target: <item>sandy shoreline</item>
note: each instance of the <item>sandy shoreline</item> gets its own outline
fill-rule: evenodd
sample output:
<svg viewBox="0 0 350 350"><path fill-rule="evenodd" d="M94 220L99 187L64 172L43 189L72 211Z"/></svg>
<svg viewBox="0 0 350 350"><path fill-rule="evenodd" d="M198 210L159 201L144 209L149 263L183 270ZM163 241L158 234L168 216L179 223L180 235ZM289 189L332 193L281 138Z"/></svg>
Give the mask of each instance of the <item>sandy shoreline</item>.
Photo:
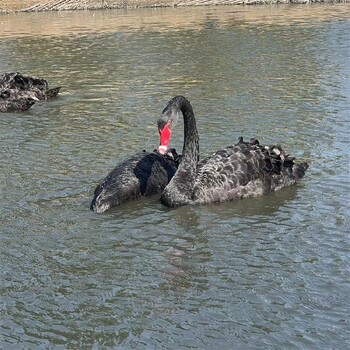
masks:
<svg viewBox="0 0 350 350"><path fill-rule="evenodd" d="M349 2L349 0L266 0L78 0L45 0L41 1L37 0L0 0L0 12L11 12L18 11L22 12L47 11L76 10L97 10L117 8L159 7L190 6L221 5L248 5L271 4L286 4L295 3L299 4L310 3L330 3Z"/></svg>

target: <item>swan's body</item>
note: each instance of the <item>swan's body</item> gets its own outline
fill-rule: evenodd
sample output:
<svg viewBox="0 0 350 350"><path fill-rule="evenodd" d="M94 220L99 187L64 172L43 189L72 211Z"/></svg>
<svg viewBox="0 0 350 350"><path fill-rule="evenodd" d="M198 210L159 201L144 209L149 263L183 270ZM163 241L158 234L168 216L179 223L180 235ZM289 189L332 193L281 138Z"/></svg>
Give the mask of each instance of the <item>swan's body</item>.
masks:
<svg viewBox="0 0 350 350"><path fill-rule="evenodd" d="M261 146L255 138L249 142L244 142L242 137L238 143L216 152L199 162L199 141L193 109L189 101L181 96L177 96L169 102L158 121L158 126L161 138L159 152L163 152L168 146L168 139L163 146L162 132L169 133L169 127L174 120L176 121L178 115L183 115L184 123L184 142L182 160L175 175L163 191L161 198L162 203L170 207L174 207L189 204L203 204L233 200L250 197L260 196L296 183L304 174L308 167L307 163L296 164L293 157L287 156L280 146Z"/></svg>
<svg viewBox="0 0 350 350"><path fill-rule="evenodd" d="M35 77L23 75L18 72L11 72L0 75L0 93L6 93L9 99L14 100L24 99L43 100L52 99L50 98L56 97L60 90L60 87L49 88L48 84L46 80Z"/></svg>
<svg viewBox="0 0 350 350"><path fill-rule="evenodd" d="M161 193L177 170L179 162L179 157L174 149L170 149L165 156L155 152L143 152L135 155L125 160L114 168L107 176L97 187L94 193L94 197L89 208L97 213L101 213L113 207L121 204L125 202L139 198L143 196L148 196Z"/></svg>

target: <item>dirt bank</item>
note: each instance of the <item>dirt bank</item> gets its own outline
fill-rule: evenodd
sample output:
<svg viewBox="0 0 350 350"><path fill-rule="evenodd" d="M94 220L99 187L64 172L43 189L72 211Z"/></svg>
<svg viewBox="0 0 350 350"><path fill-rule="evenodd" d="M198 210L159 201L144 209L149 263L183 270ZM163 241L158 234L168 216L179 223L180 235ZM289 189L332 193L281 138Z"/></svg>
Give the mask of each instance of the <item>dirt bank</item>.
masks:
<svg viewBox="0 0 350 350"><path fill-rule="evenodd" d="M255 4L296 3L322 3L326 2L330 3L337 2L349 2L350 0L41 0L0 0L0 12L26 11L31 12L31 11L70 10L81 10L85 9L92 10L102 9L121 8L153 7L186 6L215 5L227 4Z"/></svg>

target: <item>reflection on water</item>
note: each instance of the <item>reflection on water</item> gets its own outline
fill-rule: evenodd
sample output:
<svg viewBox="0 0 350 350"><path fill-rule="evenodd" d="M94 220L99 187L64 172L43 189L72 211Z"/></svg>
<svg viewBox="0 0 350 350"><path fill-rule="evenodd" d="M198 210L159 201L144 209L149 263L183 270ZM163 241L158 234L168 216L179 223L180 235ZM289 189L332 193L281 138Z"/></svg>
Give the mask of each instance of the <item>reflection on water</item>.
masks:
<svg viewBox="0 0 350 350"><path fill-rule="evenodd" d="M192 7L140 9L101 11L72 12L68 11L39 13L19 13L12 15L1 15L0 27L2 32L2 38L9 37L31 36L82 35L92 33L139 32L146 31L159 32L192 29L212 29L218 27L224 28L261 25L266 26L270 25L277 26L293 25L313 26L317 24L337 20L346 20L350 17L348 5L341 4L333 5L327 5L320 6L286 5L261 7L255 6L224 6L192 8Z"/></svg>
<svg viewBox="0 0 350 350"><path fill-rule="evenodd" d="M2 326L2 348L147 348L168 349L189 348L212 349L220 346L227 349L347 348L349 269L349 127L350 87L349 44L350 9L348 4L319 6L247 7L216 7L0 15L0 71L19 71L47 78L51 85L63 85L61 97L49 102L36 104L26 113L0 115L1 262ZM152 150L157 146L156 118L168 100L176 94L183 94L191 100L197 117L202 157L213 150L236 142L239 136L256 137L263 143L281 143L288 152L310 163L310 168L301 184L261 198L221 204L170 209L162 206L157 196L128 203L103 215L95 215L88 210L93 190L99 180L122 159L143 149ZM182 126L180 122L173 134L173 145L180 151L182 147Z"/></svg>

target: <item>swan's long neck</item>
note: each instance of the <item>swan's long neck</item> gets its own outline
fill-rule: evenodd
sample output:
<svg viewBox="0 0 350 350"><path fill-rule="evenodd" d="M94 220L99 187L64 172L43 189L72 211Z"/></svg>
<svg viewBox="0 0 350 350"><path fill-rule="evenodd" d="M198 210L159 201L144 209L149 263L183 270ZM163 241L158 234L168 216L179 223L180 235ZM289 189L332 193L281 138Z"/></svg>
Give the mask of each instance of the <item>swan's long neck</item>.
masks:
<svg viewBox="0 0 350 350"><path fill-rule="evenodd" d="M164 191L162 197L162 202L167 205L172 206L178 206L191 203L191 200L193 187L196 175L197 164L199 159L199 138L194 115L192 107L189 101L185 97L179 96L170 101L167 107L175 107L175 109L182 112L184 123L184 138L182 160L176 173Z"/></svg>
<svg viewBox="0 0 350 350"><path fill-rule="evenodd" d="M199 138L195 119L193 110L191 105L188 100L184 99L180 105L180 109L183 115L184 125L184 132L183 155L183 160L186 161L181 163L187 166L191 165L195 172L199 158Z"/></svg>

